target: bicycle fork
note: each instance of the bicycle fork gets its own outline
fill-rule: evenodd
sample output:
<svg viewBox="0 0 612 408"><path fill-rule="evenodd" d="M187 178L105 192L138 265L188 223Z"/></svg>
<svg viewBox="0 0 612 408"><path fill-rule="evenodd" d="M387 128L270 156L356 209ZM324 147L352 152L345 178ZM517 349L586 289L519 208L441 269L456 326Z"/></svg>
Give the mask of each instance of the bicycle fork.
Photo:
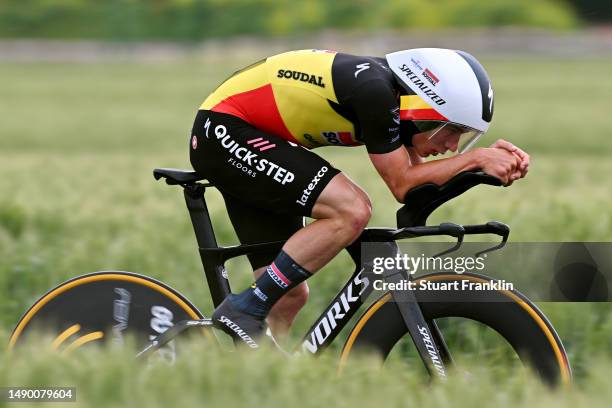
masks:
<svg viewBox="0 0 612 408"><path fill-rule="evenodd" d="M447 367L451 365L453 361L447 346L437 325L434 320L426 321L423 315L414 293L410 290L392 290L391 294L412 339L416 349L428 372L432 378L437 378L444 379L447 375ZM394 283L399 283L403 280L409 280L409 276L406 271L400 270L385 272L384 278L385 282ZM394 241L390 248L397 252L397 246Z"/></svg>

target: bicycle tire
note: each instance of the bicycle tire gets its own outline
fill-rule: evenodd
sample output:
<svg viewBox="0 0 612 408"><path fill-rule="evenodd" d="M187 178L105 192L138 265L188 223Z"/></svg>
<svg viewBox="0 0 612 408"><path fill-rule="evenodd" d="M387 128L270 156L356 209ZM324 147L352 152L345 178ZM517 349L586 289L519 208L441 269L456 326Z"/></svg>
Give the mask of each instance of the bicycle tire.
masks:
<svg viewBox="0 0 612 408"><path fill-rule="evenodd" d="M449 292L421 291L414 291L426 321L449 317L460 317L477 321L493 329L505 339L518 355L522 362L533 368L544 382L553 385L561 383L568 384L571 380L571 368L563 345L556 331L543 313L528 299L517 290L477 291L454 291L449 301ZM345 365L355 350L366 349L376 352L386 359L397 342L403 337L409 335L399 310L393 300L391 293L387 292L374 302L358 320L348 337L341 354L341 368ZM463 279L481 283L491 281L486 276L468 273L462 274L435 273L419 277L415 282L425 279L438 282L451 282Z"/></svg>
<svg viewBox="0 0 612 408"><path fill-rule="evenodd" d="M192 303L176 290L161 282L146 276L130 272L102 271L79 276L62 283L41 296L23 315L18 322L9 339L9 350L24 342L31 333L43 331L55 336L52 344L53 348L71 350L89 343L103 343L111 340L117 342L129 336L134 338L137 345L145 345L149 340L180 320L193 319L200 319L204 317Z"/></svg>

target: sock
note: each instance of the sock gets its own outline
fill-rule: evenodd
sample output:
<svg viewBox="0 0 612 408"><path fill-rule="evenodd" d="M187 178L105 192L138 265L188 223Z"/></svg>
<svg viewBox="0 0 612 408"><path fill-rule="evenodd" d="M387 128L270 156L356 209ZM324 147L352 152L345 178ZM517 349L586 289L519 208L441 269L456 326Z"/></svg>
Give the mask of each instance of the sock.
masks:
<svg viewBox="0 0 612 408"><path fill-rule="evenodd" d="M265 318L274 304L285 294L292 288L309 278L312 274L298 264L285 252L282 249L271 265L268 266L264 272L249 288L238 294L230 294L232 303L236 308L244 312L261 318Z"/></svg>

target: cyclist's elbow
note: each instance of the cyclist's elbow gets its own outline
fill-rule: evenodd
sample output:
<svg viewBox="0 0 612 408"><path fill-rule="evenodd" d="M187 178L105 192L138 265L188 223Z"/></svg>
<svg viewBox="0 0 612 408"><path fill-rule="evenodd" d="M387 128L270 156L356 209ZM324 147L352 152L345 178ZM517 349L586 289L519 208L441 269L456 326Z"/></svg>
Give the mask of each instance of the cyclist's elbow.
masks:
<svg viewBox="0 0 612 408"><path fill-rule="evenodd" d="M396 200L399 204L403 204L404 202L405 192L401 192L397 191L398 192L394 192L394 194L393 194Z"/></svg>
<svg viewBox="0 0 612 408"><path fill-rule="evenodd" d="M410 177L403 176L405 177L396 177L385 180L388 188L398 203L403 204L406 193L414 186Z"/></svg>
<svg viewBox="0 0 612 408"><path fill-rule="evenodd" d="M389 189L398 203L403 204L406 193L409 189L408 189L404 186L394 186Z"/></svg>

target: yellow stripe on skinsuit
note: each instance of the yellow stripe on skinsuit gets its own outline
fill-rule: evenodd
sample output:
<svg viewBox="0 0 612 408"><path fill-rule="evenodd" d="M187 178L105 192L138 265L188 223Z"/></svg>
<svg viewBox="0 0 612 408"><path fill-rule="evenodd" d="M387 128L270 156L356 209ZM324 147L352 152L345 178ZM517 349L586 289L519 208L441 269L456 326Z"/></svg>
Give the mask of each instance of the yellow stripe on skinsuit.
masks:
<svg viewBox="0 0 612 408"><path fill-rule="evenodd" d="M268 74L265 61L252 67L239 72L228 79L224 82L212 93L205 100L199 108L209 110L222 101L233 95L259 88L269 83Z"/></svg>
<svg viewBox="0 0 612 408"><path fill-rule="evenodd" d="M332 78L332 66L336 53L318 50L301 50L281 54L268 58L267 62L268 70L277 107L286 126L295 139L307 147L315 147L319 145L334 145L340 138L332 136L334 132L349 132L355 142L355 130L352 123L340 115L330 106L329 101L338 103Z"/></svg>

